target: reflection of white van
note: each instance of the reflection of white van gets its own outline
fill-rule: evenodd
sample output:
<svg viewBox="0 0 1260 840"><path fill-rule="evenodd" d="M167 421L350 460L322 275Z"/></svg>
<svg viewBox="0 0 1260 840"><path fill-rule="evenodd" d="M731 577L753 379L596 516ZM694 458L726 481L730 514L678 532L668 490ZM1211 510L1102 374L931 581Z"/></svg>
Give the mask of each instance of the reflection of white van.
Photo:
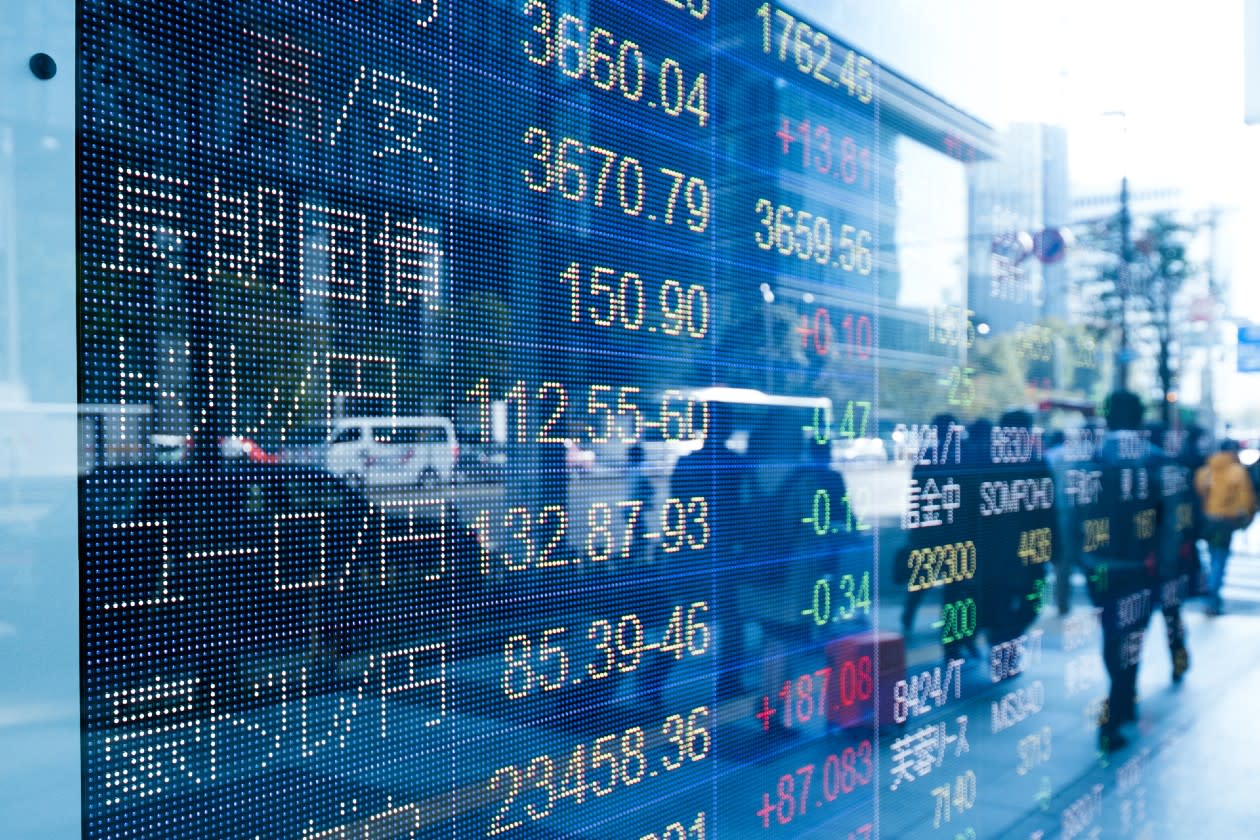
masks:
<svg viewBox="0 0 1260 840"><path fill-rule="evenodd" d="M355 486L386 485L435 484L452 480L459 449L453 424L449 419L437 416L421 417L382 417L348 418L335 421L331 429L326 460L326 468Z"/></svg>

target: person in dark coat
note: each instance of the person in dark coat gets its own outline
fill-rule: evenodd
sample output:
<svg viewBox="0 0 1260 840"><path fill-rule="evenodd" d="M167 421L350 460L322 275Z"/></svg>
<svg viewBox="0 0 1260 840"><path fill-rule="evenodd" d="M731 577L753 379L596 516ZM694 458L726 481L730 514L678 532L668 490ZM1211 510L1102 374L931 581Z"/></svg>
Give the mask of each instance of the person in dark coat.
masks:
<svg viewBox="0 0 1260 840"><path fill-rule="evenodd" d="M928 489L936 507L926 527L917 501L912 515L903 522L903 527L909 526L906 549L901 553L898 563L909 564L911 552L925 550L937 545L957 544L965 540L972 524L954 510L938 517L939 504L936 494L942 493L941 488L955 485L962 470L962 427L955 415L943 413L933 417L930 426L922 427L935 436L934 445L919 445L914 447L911 486L920 494ZM907 591L901 617L902 632L907 638L912 635L917 611L923 599L931 589L917 580L909 580L910 570L905 567L895 570L898 578L906 580Z"/></svg>
<svg viewBox="0 0 1260 840"><path fill-rule="evenodd" d="M1194 494L1190 472L1172 453L1175 441L1163 423L1148 424L1152 448L1152 458L1159 471L1159 484L1161 492L1158 529L1157 571L1159 583L1159 602L1164 618L1172 666L1172 681L1180 683L1189 667L1189 657L1181 605L1190 594L1191 574L1198 561L1194 525Z"/></svg>
<svg viewBox="0 0 1260 840"><path fill-rule="evenodd" d="M719 402L709 403L709 426L702 448L678 460L671 475L669 496L685 506L698 499L703 499L706 540L703 568L712 569L716 582L711 614L717 627L717 694L720 699L737 696L742 692L740 675L743 664L743 618L739 613L740 590L756 579L756 566L743 550L756 526L748 520L747 502L749 497L751 477L746 457L727 447L733 425L729 406ZM678 592L691 591L701 584L707 589L709 575L704 580L678 581ZM693 516L698 514L700 503L695 503ZM702 564L691 564L694 569Z"/></svg>
<svg viewBox="0 0 1260 840"><path fill-rule="evenodd" d="M1045 580L1048 568L1052 567L1058 550L1058 522L1053 506L1055 497L1053 479L1037 445L1032 415L1022 410L1004 412L993 431L989 451L976 451L974 459L984 470L977 498L979 503L978 546L981 588L980 621L992 646L1018 637L1033 623L1046 600Z"/></svg>
<svg viewBox="0 0 1260 840"><path fill-rule="evenodd" d="M830 466L831 444L811 439L804 444L803 458L782 481L771 497L764 500L763 511L768 517L766 532L774 536L760 547L760 571L756 585L741 592L741 609L746 618L756 622L761 629L763 663L760 672L761 690L773 695L785 678L792 676L786 669L790 657L806 655L820 662L824 655L821 648L832 631L831 623L820 626L801 610L812 601L815 585L819 580L840 581L845 547L852 544L855 536L847 530L844 515L847 493L844 477ZM843 596L837 586L836 609L841 612ZM860 580L860 572L851 578Z"/></svg>
<svg viewBox="0 0 1260 840"><path fill-rule="evenodd" d="M1099 491L1082 515L1082 562L1086 571L1091 597L1100 610L1104 664L1110 679L1109 693L1099 719L1098 746L1104 753L1119 749L1129 743L1121 728L1137 719L1136 692L1138 667L1144 635L1156 594L1158 575L1159 521L1163 495L1159 483L1159 462L1142 427L1143 405L1135 394L1122 390L1111 393L1107 401L1107 432L1096 452L1091 468L1098 474Z"/></svg>

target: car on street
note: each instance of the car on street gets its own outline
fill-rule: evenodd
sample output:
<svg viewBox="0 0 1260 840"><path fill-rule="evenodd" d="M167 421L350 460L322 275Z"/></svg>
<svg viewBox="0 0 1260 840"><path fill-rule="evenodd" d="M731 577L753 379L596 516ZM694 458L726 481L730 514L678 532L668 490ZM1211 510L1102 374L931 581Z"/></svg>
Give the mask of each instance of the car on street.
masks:
<svg viewBox="0 0 1260 840"><path fill-rule="evenodd" d="M451 483L459 457L459 445L452 420L439 416L404 416L400 417L359 417L336 420L332 425L325 462L326 468L355 487L403 486L432 486Z"/></svg>

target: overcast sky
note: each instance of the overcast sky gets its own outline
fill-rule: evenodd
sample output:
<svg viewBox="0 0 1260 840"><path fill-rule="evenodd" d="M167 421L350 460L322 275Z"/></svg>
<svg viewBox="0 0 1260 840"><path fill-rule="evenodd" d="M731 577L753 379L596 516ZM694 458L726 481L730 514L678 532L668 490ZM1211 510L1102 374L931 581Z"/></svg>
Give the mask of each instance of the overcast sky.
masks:
<svg viewBox="0 0 1260 840"><path fill-rule="evenodd" d="M1135 190L1180 187L1190 208L1218 205L1234 209L1234 228L1260 231L1260 130L1243 126L1243 0L1209 0L1195 4L1162 0L1057 0L1051 3L1022 0L955 0L949 3L912 0L792 0L791 5L949 101L998 127L1011 122L1061 123L1069 127L1071 176L1078 194L1115 189L1126 171ZM1235 278L1236 307L1260 322L1260 278L1260 259L1230 242L1222 242L1221 271Z"/></svg>

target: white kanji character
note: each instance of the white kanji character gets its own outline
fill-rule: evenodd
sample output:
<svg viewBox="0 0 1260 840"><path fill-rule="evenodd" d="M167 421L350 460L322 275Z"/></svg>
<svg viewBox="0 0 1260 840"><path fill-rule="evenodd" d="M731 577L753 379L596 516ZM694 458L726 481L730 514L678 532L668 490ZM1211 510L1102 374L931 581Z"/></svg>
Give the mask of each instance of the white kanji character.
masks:
<svg viewBox="0 0 1260 840"><path fill-rule="evenodd" d="M281 129L295 131L314 143L320 141L322 101L310 92L312 61L321 58L320 53L290 40L287 35L272 36L247 29L246 34L256 42L254 61L244 80L242 117L245 123L266 123Z"/></svg>
<svg viewBox="0 0 1260 840"><path fill-rule="evenodd" d="M901 781L912 782L915 778L912 771L910 759L911 755L911 744L912 740L910 736L902 736L894 741L892 748L891 766L890 771L894 777L889 790L897 790Z"/></svg>
<svg viewBox="0 0 1260 840"><path fill-rule="evenodd" d="M902 515L902 529L915 529L920 527L920 498L921 490L916 479L912 478L909 482L907 503Z"/></svg>
<svg viewBox="0 0 1260 840"><path fill-rule="evenodd" d="M299 222L304 234L303 250L300 255L301 289L304 300L319 297L355 302L367 307L367 218L364 214L324 205L303 201L299 209Z"/></svg>
<svg viewBox="0 0 1260 840"><path fill-rule="evenodd" d="M113 255L101 263L101 268L148 276L155 271L188 278L192 277L185 263L185 245L197 237L196 230L182 217L190 181L172 176L119 166L116 175L116 214L101 218L102 224L118 231Z"/></svg>
<svg viewBox="0 0 1260 840"><path fill-rule="evenodd" d="M934 478L927 478L921 497L921 527L934 527L943 524L941 517L941 493Z"/></svg>
<svg viewBox="0 0 1260 840"><path fill-rule="evenodd" d="M423 148L419 141L421 132L427 124L432 125L438 123L439 93L437 89L407 78L401 70L396 75L377 71L373 76L372 86L374 94L370 104L386 111L385 115L378 124L378 128L390 138L386 145L372 153L377 157L383 157L388 154L397 155L407 152L418 154L422 162L437 170L436 159Z"/></svg>
<svg viewBox="0 0 1260 840"><path fill-rule="evenodd" d="M904 735L894 741L892 748L891 766L889 771L894 775L890 790L897 790L902 781L911 782L915 780L914 770L912 758L914 751L915 740L918 733Z"/></svg>
<svg viewBox="0 0 1260 840"><path fill-rule="evenodd" d="M416 296L424 299L429 309L437 309L439 305L441 266L443 256L438 228L425 225L415 218L410 221L392 220L387 211L382 232L375 241L384 248L386 277L385 301L400 307L405 306Z"/></svg>
<svg viewBox="0 0 1260 840"><path fill-rule="evenodd" d="M439 122L440 95L438 89L408 77L405 72L391 73L361 65L358 74L349 91L329 138L330 145L337 147L344 135L351 136L364 131L386 135L373 141L379 144L370 152L377 158L408 153L415 154L423 164L433 171L438 169L437 160L431 150L421 143L421 133ZM364 126L359 114L364 105L384 112L372 126Z"/></svg>
<svg viewBox="0 0 1260 840"><path fill-rule="evenodd" d="M953 477L948 477L942 488L942 496L941 507L945 513L946 521L951 524L954 522L954 511L961 507L961 486L955 481Z"/></svg>
<svg viewBox="0 0 1260 840"><path fill-rule="evenodd" d="M938 752L944 748L940 745L941 737L941 730L936 724L928 724L914 734L914 760L913 767L919 776L924 776L930 773L939 763Z"/></svg>
<svg viewBox="0 0 1260 840"><path fill-rule="evenodd" d="M209 777L214 778L216 737L213 725L206 727L201 719L190 717L187 710L193 707L200 680L166 681L157 678L153 684L111 693L115 734L106 735L103 745L105 785L145 796L157 795L174 786L187 783L200 784L203 776L193 749L204 737L208 737ZM140 726L134 725L135 718L131 714L137 704L157 704Z"/></svg>

